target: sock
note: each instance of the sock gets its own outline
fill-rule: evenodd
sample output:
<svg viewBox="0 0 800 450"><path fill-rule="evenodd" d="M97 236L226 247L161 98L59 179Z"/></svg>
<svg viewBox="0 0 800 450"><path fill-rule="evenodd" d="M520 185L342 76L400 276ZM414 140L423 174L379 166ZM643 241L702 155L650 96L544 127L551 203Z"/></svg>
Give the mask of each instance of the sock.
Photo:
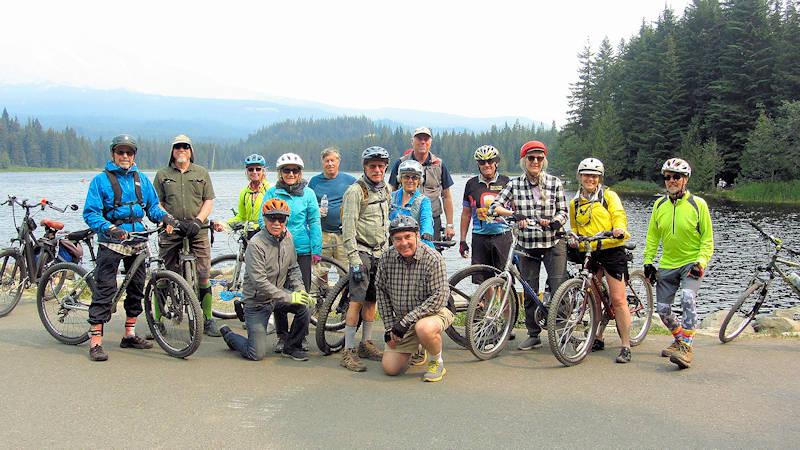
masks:
<svg viewBox="0 0 800 450"><path fill-rule="evenodd" d="M102 345L103 324L91 324L90 327L90 331L89 333L91 337L90 347L93 347L97 345Z"/></svg>
<svg viewBox="0 0 800 450"><path fill-rule="evenodd" d="M158 298L162 298L162 299L166 298L167 292L167 285L162 286L156 285L155 294L156 298L153 302L153 314L156 321L160 322L162 317L161 310L159 305Z"/></svg>
<svg viewBox="0 0 800 450"><path fill-rule="evenodd" d="M680 326L676 327L678 328L672 329L670 331L673 336L675 340L679 340L682 336L684 329Z"/></svg>
<svg viewBox="0 0 800 450"><path fill-rule="evenodd" d="M442 354L441 350L438 354L434 355L432 355L430 360L433 361L438 361L439 363L443 363Z"/></svg>
<svg viewBox="0 0 800 450"><path fill-rule="evenodd" d="M354 341L357 328L355 326L351 326L345 325L345 349L355 349Z"/></svg>
<svg viewBox="0 0 800 450"><path fill-rule="evenodd" d="M371 333L372 329L373 321L368 321L364 320L363 322L362 320L362 337L361 342L365 342L369 340L371 340Z"/></svg>
<svg viewBox="0 0 800 450"><path fill-rule="evenodd" d="M199 290L198 294L201 305L203 312L204 319L207 320L212 318L212 294L210 281L204 285L199 286Z"/></svg>
<svg viewBox="0 0 800 450"><path fill-rule="evenodd" d="M135 326L137 318L135 317L127 317L125 321L125 330L124 337L131 337L135 335Z"/></svg>
<svg viewBox="0 0 800 450"><path fill-rule="evenodd" d="M694 336L696 332L696 330L688 330L684 329L681 338L682 341L687 344L687 345L692 346Z"/></svg>

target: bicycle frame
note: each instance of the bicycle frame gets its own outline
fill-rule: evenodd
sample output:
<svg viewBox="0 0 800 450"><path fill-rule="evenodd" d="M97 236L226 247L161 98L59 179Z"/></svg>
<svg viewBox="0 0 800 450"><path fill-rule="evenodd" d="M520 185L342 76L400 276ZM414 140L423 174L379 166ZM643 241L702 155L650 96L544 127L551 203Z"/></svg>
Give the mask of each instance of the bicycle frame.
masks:
<svg viewBox="0 0 800 450"><path fill-rule="evenodd" d="M797 257L800 253L784 247L782 240L767 233L759 226L753 222L749 223L755 228L775 246L775 250L770 260L766 266L757 266L755 270L755 275L751 281L751 285L757 281L763 282L765 291L775 278L776 271L797 296L800 297L800 290L789 280L788 276L779 265L780 264L791 267L800 267L800 263L780 258L779 254L783 249ZM769 273L769 278L765 280L758 276L764 272Z"/></svg>

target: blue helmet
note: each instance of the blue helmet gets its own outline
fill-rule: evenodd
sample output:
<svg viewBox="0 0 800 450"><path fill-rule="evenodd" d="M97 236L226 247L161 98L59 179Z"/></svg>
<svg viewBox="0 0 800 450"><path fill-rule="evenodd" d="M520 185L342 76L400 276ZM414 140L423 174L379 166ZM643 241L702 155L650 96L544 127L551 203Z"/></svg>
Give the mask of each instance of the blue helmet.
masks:
<svg viewBox="0 0 800 450"><path fill-rule="evenodd" d="M246 158L245 157L244 163L245 167L248 165L255 164L259 164L263 166L266 166L266 162L264 157L258 154L251 154L251 155Z"/></svg>

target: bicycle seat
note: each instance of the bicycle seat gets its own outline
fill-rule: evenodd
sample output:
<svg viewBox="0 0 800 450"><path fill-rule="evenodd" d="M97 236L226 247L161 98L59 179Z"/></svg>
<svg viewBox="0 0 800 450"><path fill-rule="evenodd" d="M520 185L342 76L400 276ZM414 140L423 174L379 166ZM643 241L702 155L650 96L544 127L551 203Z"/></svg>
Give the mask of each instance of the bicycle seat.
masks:
<svg viewBox="0 0 800 450"><path fill-rule="evenodd" d="M87 229L72 232L66 235L66 239L73 241L80 241L86 238L94 233L92 230L87 228Z"/></svg>
<svg viewBox="0 0 800 450"><path fill-rule="evenodd" d="M61 230L64 228L64 224L60 222L49 219L43 219L40 221L40 225L48 227L55 230Z"/></svg>
<svg viewBox="0 0 800 450"><path fill-rule="evenodd" d="M626 242L626 243L622 245L622 247L628 250L633 250L636 248L636 244L634 243Z"/></svg>

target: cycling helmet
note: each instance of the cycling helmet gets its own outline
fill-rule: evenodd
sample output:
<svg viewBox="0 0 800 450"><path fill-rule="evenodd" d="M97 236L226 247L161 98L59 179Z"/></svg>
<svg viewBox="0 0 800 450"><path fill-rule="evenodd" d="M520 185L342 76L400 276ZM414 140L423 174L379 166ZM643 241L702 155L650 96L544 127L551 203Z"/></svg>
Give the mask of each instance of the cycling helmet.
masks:
<svg viewBox="0 0 800 450"><path fill-rule="evenodd" d="M261 211L264 216L275 215L279 215L290 216L290 208L288 204L283 200L279 198L272 198L264 201L261 208Z"/></svg>
<svg viewBox="0 0 800 450"><path fill-rule="evenodd" d="M111 141L109 148L112 153L116 145L126 145L130 147L134 150L134 155L138 149L135 139L131 136L126 134L121 134L114 137Z"/></svg>
<svg viewBox="0 0 800 450"><path fill-rule="evenodd" d="M413 217L402 214L398 214L390 223L389 228L389 232L390 236L398 232L407 231L419 232L419 224Z"/></svg>
<svg viewBox="0 0 800 450"><path fill-rule="evenodd" d="M679 158L674 158L666 160L661 169L662 176L667 171L678 173L691 177L691 168L689 164L684 160Z"/></svg>
<svg viewBox="0 0 800 450"><path fill-rule="evenodd" d="M595 158L585 158L579 165L577 171L578 177L582 174L593 174L603 176L604 174L604 167L603 163L599 160Z"/></svg>
<svg viewBox="0 0 800 450"><path fill-rule="evenodd" d="M258 154L251 154L251 155L247 157L244 161L245 168L247 165L258 164L264 166L266 166L266 162L264 157Z"/></svg>
<svg viewBox="0 0 800 450"><path fill-rule="evenodd" d="M474 153L474 159L477 161L493 160L499 157L499 152L494 146L490 145L483 145L478 147Z"/></svg>
<svg viewBox="0 0 800 450"><path fill-rule="evenodd" d="M299 155L292 153L286 153L277 158L276 169L279 170L283 167L289 165L297 165L300 169L304 169L304 164L302 159Z"/></svg>
<svg viewBox="0 0 800 450"><path fill-rule="evenodd" d="M418 161L409 159L400 163L398 170L398 174L409 173L415 174L422 178L424 171L422 165Z"/></svg>
<svg viewBox="0 0 800 450"><path fill-rule="evenodd" d="M524 158L528 151L535 150L542 151L546 156L547 152L546 146L540 141L532 140L534 141L529 141L524 144L521 148L520 153L520 158Z"/></svg>
<svg viewBox="0 0 800 450"><path fill-rule="evenodd" d="M361 159L363 164L369 161L378 160L382 161L388 164L389 160L389 154L387 150L382 147L378 146L371 146L366 149L362 152Z"/></svg>

